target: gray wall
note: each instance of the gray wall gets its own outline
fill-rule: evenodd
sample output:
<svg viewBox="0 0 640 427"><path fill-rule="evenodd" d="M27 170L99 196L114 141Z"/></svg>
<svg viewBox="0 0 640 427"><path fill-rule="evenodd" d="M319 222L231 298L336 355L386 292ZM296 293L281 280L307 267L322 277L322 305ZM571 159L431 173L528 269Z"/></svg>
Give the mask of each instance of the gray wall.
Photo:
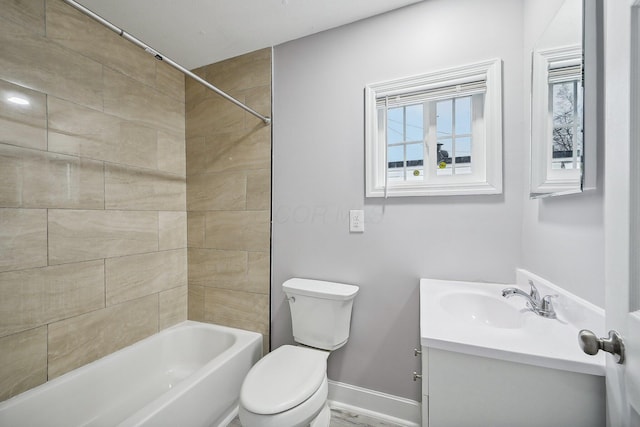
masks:
<svg viewBox="0 0 640 427"><path fill-rule="evenodd" d="M506 282L513 282L521 251L522 212L528 142L523 133L523 2L510 0L431 0L394 12L278 46L274 50L272 299L272 348L292 342L289 310L280 287L285 279L296 276L358 284L361 288L354 305L350 341L329 358L329 379L404 397L420 400L419 383L413 383L411 373L420 369L412 348L419 346L419 277ZM475 62L497 57L503 60L503 96L504 194L495 196L427 197L388 199L364 199L364 126L363 89L366 84ZM365 209L365 234L348 233L348 209Z"/></svg>
<svg viewBox="0 0 640 427"><path fill-rule="evenodd" d="M604 265L603 178L604 151L602 145L604 139L602 135L603 127L600 125L598 137L585 141L599 143L598 152L599 157L596 190L588 191L580 194L534 200L527 198L529 181L525 181L523 216L522 255L521 266L551 281L599 306L604 307ZM531 60L530 53L546 27L562 4L562 0L524 0L524 25L525 81L530 81ZM530 132L528 117L530 113L530 94L527 90L524 100L525 126L523 138L529 138ZM592 123L586 122L585 129L588 133Z"/></svg>

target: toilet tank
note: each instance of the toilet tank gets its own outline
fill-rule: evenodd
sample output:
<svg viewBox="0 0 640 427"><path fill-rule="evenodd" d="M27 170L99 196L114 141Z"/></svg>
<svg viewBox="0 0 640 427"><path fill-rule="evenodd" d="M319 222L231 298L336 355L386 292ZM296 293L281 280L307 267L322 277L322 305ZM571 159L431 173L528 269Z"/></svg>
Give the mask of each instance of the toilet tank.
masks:
<svg viewBox="0 0 640 427"><path fill-rule="evenodd" d="M349 337L351 316L353 300L359 289L359 286L310 279L292 278L283 283L283 289L288 299L291 313L294 340L301 344L325 350L334 350L344 345Z"/></svg>

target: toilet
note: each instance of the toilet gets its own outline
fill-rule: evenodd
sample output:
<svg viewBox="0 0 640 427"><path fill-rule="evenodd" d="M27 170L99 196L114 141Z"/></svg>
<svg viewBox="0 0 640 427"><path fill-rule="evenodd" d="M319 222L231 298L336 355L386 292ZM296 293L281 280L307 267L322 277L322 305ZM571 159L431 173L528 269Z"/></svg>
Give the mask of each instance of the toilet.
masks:
<svg viewBox="0 0 640 427"><path fill-rule="evenodd" d="M330 411L327 402L328 391L327 360L330 352L343 346L348 341L353 300L359 290L358 286L309 279L293 278L286 281L282 286L289 302L294 340L300 345L284 345L268 354L255 364L245 378L240 393L239 418L243 427L329 427Z"/></svg>

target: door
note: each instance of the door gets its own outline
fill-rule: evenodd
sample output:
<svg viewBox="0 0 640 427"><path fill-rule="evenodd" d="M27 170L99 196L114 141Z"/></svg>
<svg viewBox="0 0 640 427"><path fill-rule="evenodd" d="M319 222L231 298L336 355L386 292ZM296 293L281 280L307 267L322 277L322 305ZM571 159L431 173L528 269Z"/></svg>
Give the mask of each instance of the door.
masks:
<svg viewBox="0 0 640 427"><path fill-rule="evenodd" d="M607 356L607 400L608 422L610 427L640 426L640 331L640 133L638 129L640 125L640 69L639 65L640 45L638 23L640 15L640 0L605 0L604 38L605 108L605 264L606 286L606 321L608 329L617 330L622 336L626 349L626 359L623 365L617 364L614 357Z"/></svg>

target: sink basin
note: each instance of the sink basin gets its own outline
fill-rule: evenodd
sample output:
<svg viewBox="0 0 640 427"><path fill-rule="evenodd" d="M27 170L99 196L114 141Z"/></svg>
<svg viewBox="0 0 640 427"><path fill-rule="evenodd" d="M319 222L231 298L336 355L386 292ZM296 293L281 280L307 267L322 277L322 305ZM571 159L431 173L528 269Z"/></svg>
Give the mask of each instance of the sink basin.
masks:
<svg viewBox="0 0 640 427"><path fill-rule="evenodd" d="M499 295L494 297L484 294L465 292L454 292L441 296L440 303L443 309L456 318L468 322L483 326L496 328L513 329L522 327L524 321L524 317L522 312L510 305Z"/></svg>
<svg viewBox="0 0 640 427"><path fill-rule="evenodd" d="M596 330L603 336L605 329L603 310L586 302L537 276L518 272L518 280L513 284L424 279L420 279L420 318L421 346L477 356L595 375L604 375L605 357L602 351L595 356L588 356L576 345L576 336L581 328ZM535 280L541 295L560 294L554 303L558 318L552 319L539 316L528 309L524 298L502 298L502 290L508 287L517 287L526 291L529 287L528 280Z"/></svg>

